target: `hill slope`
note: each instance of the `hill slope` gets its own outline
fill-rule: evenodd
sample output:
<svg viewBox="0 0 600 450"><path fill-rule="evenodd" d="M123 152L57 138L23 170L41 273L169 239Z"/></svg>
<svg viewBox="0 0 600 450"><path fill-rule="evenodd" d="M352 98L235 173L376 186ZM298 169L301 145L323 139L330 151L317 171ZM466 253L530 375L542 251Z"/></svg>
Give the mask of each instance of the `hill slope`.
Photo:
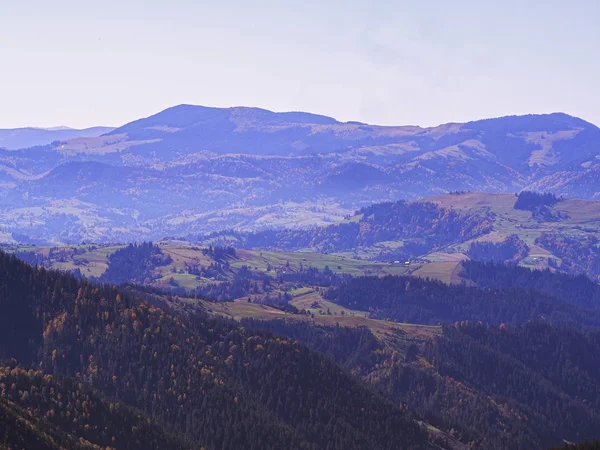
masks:
<svg viewBox="0 0 600 450"><path fill-rule="evenodd" d="M130 439L117 448L135 447L137 440L145 439L145 448L182 447L170 432L207 448L425 448L425 437L403 411L407 410L419 417L432 442L445 448L467 449L541 448L558 444L563 439L574 441L598 437L600 386L598 323L597 286L590 282L578 298L567 297L574 278L545 273L528 280L526 271L511 272L521 285L542 290L545 285L557 285L562 298L516 289L455 287L413 278L369 278L345 279L329 293L335 304L316 295L292 300L291 304L318 314L317 309L332 308L325 321L300 312L286 312L256 304L195 302L190 299L171 299L180 313L156 305L163 294L146 295L146 302L133 298L131 289L95 285L61 273L34 268L0 252L0 308L0 358L16 358L24 365L35 365L41 372L12 367L0 370L0 389L6 389L0 402L0 414L16 424L8 444L35 441L61 442L66 448L88 448L78 438L102 445L112 436L97 432L93 425L102 421L112 430L133 426L140 434L122 433ZM452 327L428 327L377 320L372 317L392 317L399 320L456 321ZM197 308L209 310L216 316L235 317L241 324L192 312ZM34 415L33 427L19 428L25 408ZM120 401L107 409L101 394ZM143 414L130 414L123 404L138 408ZM511 325L532 319L546 324ZM487 322L505 322L499 326L476 323L480 319ZM46 414L49 404L55 408L55 418ZM366 389L365 384L378 391L386 400ZM578 332L573 329L582 326L593 331ZM156 258L147 245L141 250ZM313 350L330 354L334 361ZM570 326L564 330L550 324ZM371 317L360 317L361 309Z"/></svg>
<svg viewBox="0 0 600 450"><path fill-rule="evenodd" d="M155 267L147 274L151 285L167 284L192 289L213 277L221 281L230 279L232 274L246 264L256 277L262 274L272 278L289 262L292 273L298 271L301 266L323 269L326 265L335 272L357 275L410 273L417 276L438 278L446 282L459 282L465 276L458 263L465 259L514 263L531 268L547 268L573 274L584 274L593 279L600 277L600 200L566 199L524 192L520 195L464 192L436 196L412 202L387 202L362 208L339 222L325 226L266 230L254 232L227 230L206 235L194 233L182 237L183 241L169 240L161 242L162 251L173 258L171 262ZM108 256L123 246L75 246L68 248L7 246L15 250L28 252L21 255L34 263L65 270L80 269L82 275L99 277L106 269ZM207 275L208 266L218 262L204 253L208 246L232 246L243 250L221 278L218 274ZM85 211L82 205L73 206L73 213L80 213L94 237L102 237L102 233L92 227L96 222ZM53 225L64 232L75 220L67 216L59 216ZM84 178L98 172L102 177L102 165L81 173ZM135 230L141 229L131 218L127 223ZM71 237L84 239L80 233ZM115 180L113 186L119 186L119 180ZM136 239L144 235L142 229Z"/></svg>
<svg viewBox="0 0 600 450"><path fill-rule="evenodd" d="M90 388L70 379L57 381L52 377L41 372L14 367L0 367L0 385L2 386L0 404L0 442L15 448L56 449L64 448L75 449L97 449L109 447L123 449L162 449L169 448L181 450L193 448L192 445L166 433L162 428L151 422L149 418L115 401L104 399Z"/></svg>
<svg viewBox="0 0 600 450"><path fill-rule="evenodd" d="M411 334L396 334L384 344L377 344L364 329L350 330L338 327L311 327L281 320L264 322L243 320L244 325L267 329L302 341L329 354L394 401L404 403L427 423L429 431L441 448L472 449L519 449L546 448L563 442L597 438L600 421L597 411L598 366L588 358L598 354L598 333L582 333L532 323L516 327L476 325L467 321L443 328L443 332L428 339L420 339Z"/></svg>
<svg viewBox="0 0 600 450"><path fill-rule="evenodd" d="M583 273L595 279L600 276L600 252L597 245L600 238L600 200L567 199L525 191L519 195L478 192L462 192L430 197L412 202L387 202L363 208L339 223L310 229L269 230L252 233L229 230L204 236L190 235L186 238L205 244L218 244L250 249L308 250L334 254L341 256L405 264L409 260L415 275L435 277L451 282L459 281L456 269L462 259L490 260L517 263L530 267L556 269L569 273Z"/></svg>
<svg viewBox="0 0 600 450"><path fill-rule="evenodd" d="M330 360L298 343L245 329L233 323L196 314L175 313L132 298L128 293L107 285L99 286L77 280L68 275L32 267L0 252L0 269L5 276L0 279L0 358L15 358L23 364L31 364L54 376L70 377L145 413L155 422L205 448L293 449L365 449L423 448L425 440L417 425L411 422L400 409L369 391Z"/></svg>

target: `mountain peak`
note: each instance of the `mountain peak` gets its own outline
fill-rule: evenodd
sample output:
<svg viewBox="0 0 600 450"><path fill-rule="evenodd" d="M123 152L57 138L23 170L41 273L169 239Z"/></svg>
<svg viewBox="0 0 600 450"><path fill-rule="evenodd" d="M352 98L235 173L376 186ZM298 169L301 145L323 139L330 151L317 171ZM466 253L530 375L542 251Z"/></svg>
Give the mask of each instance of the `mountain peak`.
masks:
<svg viewBox="0 0 600 450"><path fill-rule="evenodd" d="M181 104L166 109L148 117L134 121L114 130L111 134L138 132L142 129L154 129L161 132L168 128L169 132L178 131L203 124L209 124L214 128L225 128L230 127L239 122L259 122L269 124L306 124L329 125L338 123L335 119L325 116L302 112L275 112L265 109L254 107L238 106L223 108L186 104Z"/></svg>
<svg viewBox="0 0 600 450"><path fill-rule="evenodd" d="M464 129L477 129L487 131L502 131L510 129L513 132L519 132L526 131L530 132L539 131L552 131L569 129L596 128L596 126L582 119L567 114L562 112L553 112L555 113L541 114L513 115L496 118L485 119L469 122L464 125Z"/></svg>

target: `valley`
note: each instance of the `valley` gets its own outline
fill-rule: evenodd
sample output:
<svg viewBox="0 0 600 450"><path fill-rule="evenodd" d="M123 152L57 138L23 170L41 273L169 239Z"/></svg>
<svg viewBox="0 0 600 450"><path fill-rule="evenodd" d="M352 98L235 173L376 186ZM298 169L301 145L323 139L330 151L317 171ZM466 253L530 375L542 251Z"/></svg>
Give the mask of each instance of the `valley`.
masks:
<svg viewBox="0 0 600 450"><path fill-rule="evenodd" d="M169 260L167 264L154 266L150 269L151 275L147 284L159 288L165 288L169 285L186 289L192 289L213 282L230 281L241 268L246 268L255 275L265 275L272 280L276 279L278 273L295 273L307 268L322 270L328 267L332 272L356 276L367 275L397 275L407 273L416 268L402 264L398 264L354 259L343 256L329 255L313 252L293 252L253 250L236 250L234 258L216 259L207 253L208 247L202 247L183 241L164 241L154 243ZM70 272L77 271L83 276L90 278L101 278L109 266L109 257L117 251L126 248L126 245L81 245L65 247L41 247L21 246L8 248L23 259L33 263L37 261L46 268ZM227 268L216 272L214 276L204 276L193 273L195 268L204 268L227 261Z"/></svg>
<svg viewBox="0 0 600 450"><path fill-rule="evenodd" d="M459 192L408 202L383 203L364 208L340 223L307 230L278 230L248 233L221 232L198 238L201 244L217 243L242 248L269 248L283 250L312 250L342 257L370 261L382 261L401 265L408 261L407 271L417 276L437 278L446 282L459 282L464 276L457 269L461 260L483 257L496 247L497 261L517 263L526 267L538 269L549 268L570 273L584 273L595 279L600 275L599 267L593 262L600 237L600 201L563 198L551 205L533 206L529 209L515 209L519 197L513 194L500 194L480 192ZM590 253L580 257L567 251L571 247L590 248Z"/></svg>

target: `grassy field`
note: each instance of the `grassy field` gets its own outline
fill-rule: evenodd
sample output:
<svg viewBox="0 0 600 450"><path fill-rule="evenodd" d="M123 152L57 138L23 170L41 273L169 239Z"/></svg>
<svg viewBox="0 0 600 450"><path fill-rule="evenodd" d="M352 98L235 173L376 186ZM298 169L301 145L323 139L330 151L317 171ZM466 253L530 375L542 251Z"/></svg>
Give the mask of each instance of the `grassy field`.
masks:
<svg viewBox="0 0 600 450"><path fill-rule="evenodd" d="M317 292L311 292L297 297L290 303L300 309L305 309L311 312L315 318L309 315L287 313L271 306L254 303L249 303L245 300L241 299L231 302L223 302L215 303L204 301L198 301L203 308L209 313L231 318L239 321L243 318L250 318L264 320L271 320L282 319L308 322L317 325L327 326L366 327L380 340L386 341L399 333L407 339L414 340L422 340L429 339L441 333L441 327L415 324L405 324L369 318L366 312L352 310L345 308L323 299ZM319 308L312 308L313 301L319 303ZM191 302L198 302L195 300L187 300Z"/></svg>
<svg viewBox="0 0 600 450"><path fill-rule="evenodd" d="M76 255L72 257L74 261L73 265L79 267L85 275L99 277L105 272L108 267L107 261L109 256L122 247L118 246L109 246L107 247L101 247L96 250L87 252L82 255ZM62 270L70 270L68 267ZM87 260L87 264L83 262Z"/></svg>
<svg viewBox="0 0 600 450"><path fill-rule="evenodd" d="M517 197L512 194L500 194L477 192L469 192L455 195L448 194L425 199L446 208L453 208L463 211L486 214L492 219L493 231L470 241L461 242L421 257L427 263L413 273L413 275L437 278L445 282L456 282L456 272L454 266L448 261L456 261L465 255L473 241L500 242L514 234L526 242L530 249L529 255L521 261L522 265L533 268L544 269L548 267L548 258L552 259L560 266L561 260L549 251L537 245L535 241L543 233L553 233L576 237L593 236L600 238L600 202L580 199L565 199L551 208L553 212L562 215L561 219L551 222L539 221L533 217L531 212L513 209Z"/></svg>
<svg viewBox="0 0 600 450"><path fill-rule="evenodd" d="M368 313L360 311L355 311L348 309L329 301L323 299L319 293L311 290L312 291L296 297L289 303L301 310L304 309L310 312L316 316L321 315L325 315L329 313L334 316L345 316L368 317ZM312 304L319 304L313 308Z"/></svg>
<svg viewBox="0 0 600 450"><path fill-rule="evenodd" d="M445 283L452 284L459 284L463 279L460 275L460 261L440 261L428 263L422 266L413 273L414 276L425 278L437 279Z"/></svg>
<svg viewBox="0 0 600 450"><path fill-rule="evenodd" d="M369 275L394 275L406 273L406 268L401 265L358 260L342 256L316 253L312 252L281 252L237 250L238 259L231 261L231 267L238 268L244 265L249 266L251 270L255 270L267 272L268 265L275 269L299 271L300 267L314 267L321 270L327 267L335 273L346 273L354 276Z"/></svg>
<svg viewBox="0 0 600 450"><path fill-rule="evenodd" d="M314 267L322 270L326 267L337 273L346 273L354 276L371 275L375 276L405 274L409 270L404 265L375 262L354 259L343 256L322 254L313 252L282 252L237 250L237 257L228 260L231 275L246 265L251 271L267 274L275 279L278 270L296 272L303 268ZM172 260L170 264L155 268L153 285L160 286L170 283L188 289L193 289L198 286L216 281L187 274L187 268L197 266L207 267L216 262L210 256L203 253L201 248L183 241L166 241L157 243L163 253L170 256ZM100 277L107 269L109 256L124 246L76 246L58 248L64 250L61 255L47 262L47 267L64 271L81 270L82 274L89 277ZM48 257L51 247L22 247L18 250L34 251ZM73 248L83 253L74 254Z"/></svg>

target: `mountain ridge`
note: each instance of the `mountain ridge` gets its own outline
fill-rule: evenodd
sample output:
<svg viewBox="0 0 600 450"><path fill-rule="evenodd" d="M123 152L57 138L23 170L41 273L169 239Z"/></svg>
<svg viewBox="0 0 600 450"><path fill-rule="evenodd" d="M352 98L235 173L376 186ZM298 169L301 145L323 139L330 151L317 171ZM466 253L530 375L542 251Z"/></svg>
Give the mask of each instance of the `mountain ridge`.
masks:
<svg viewBox="0 0 600 450"><path fill-rule="evenodd" d="M60 235L90 236L89 221L84 221L81 214L93 216L94 240L100 235L107 241L129 241L140 236L126 234L131 222L141 223L148 231L144 237L155 239L170 235L209 232L230 228L262 229L272 227L322 225L335 222L365 206L386 201L410 200L462 190L512 193L527 189L571 197L600 198L600 129L584 120L561 113L508 117L426 128L411 126L390 127L337 121L330 117L300 112L278 113L251 107L213 108L189 105L179 105L127 124L99 137L77 138L26 150L0 150L0 228L5 232L16 232L49 242L66 242L50 224L69 216L69 231ZM102 176L94 181L90 163L102 164ZM56 210L53 205L69 205ZM84 171L91 176L77 176Z"/></svg>

